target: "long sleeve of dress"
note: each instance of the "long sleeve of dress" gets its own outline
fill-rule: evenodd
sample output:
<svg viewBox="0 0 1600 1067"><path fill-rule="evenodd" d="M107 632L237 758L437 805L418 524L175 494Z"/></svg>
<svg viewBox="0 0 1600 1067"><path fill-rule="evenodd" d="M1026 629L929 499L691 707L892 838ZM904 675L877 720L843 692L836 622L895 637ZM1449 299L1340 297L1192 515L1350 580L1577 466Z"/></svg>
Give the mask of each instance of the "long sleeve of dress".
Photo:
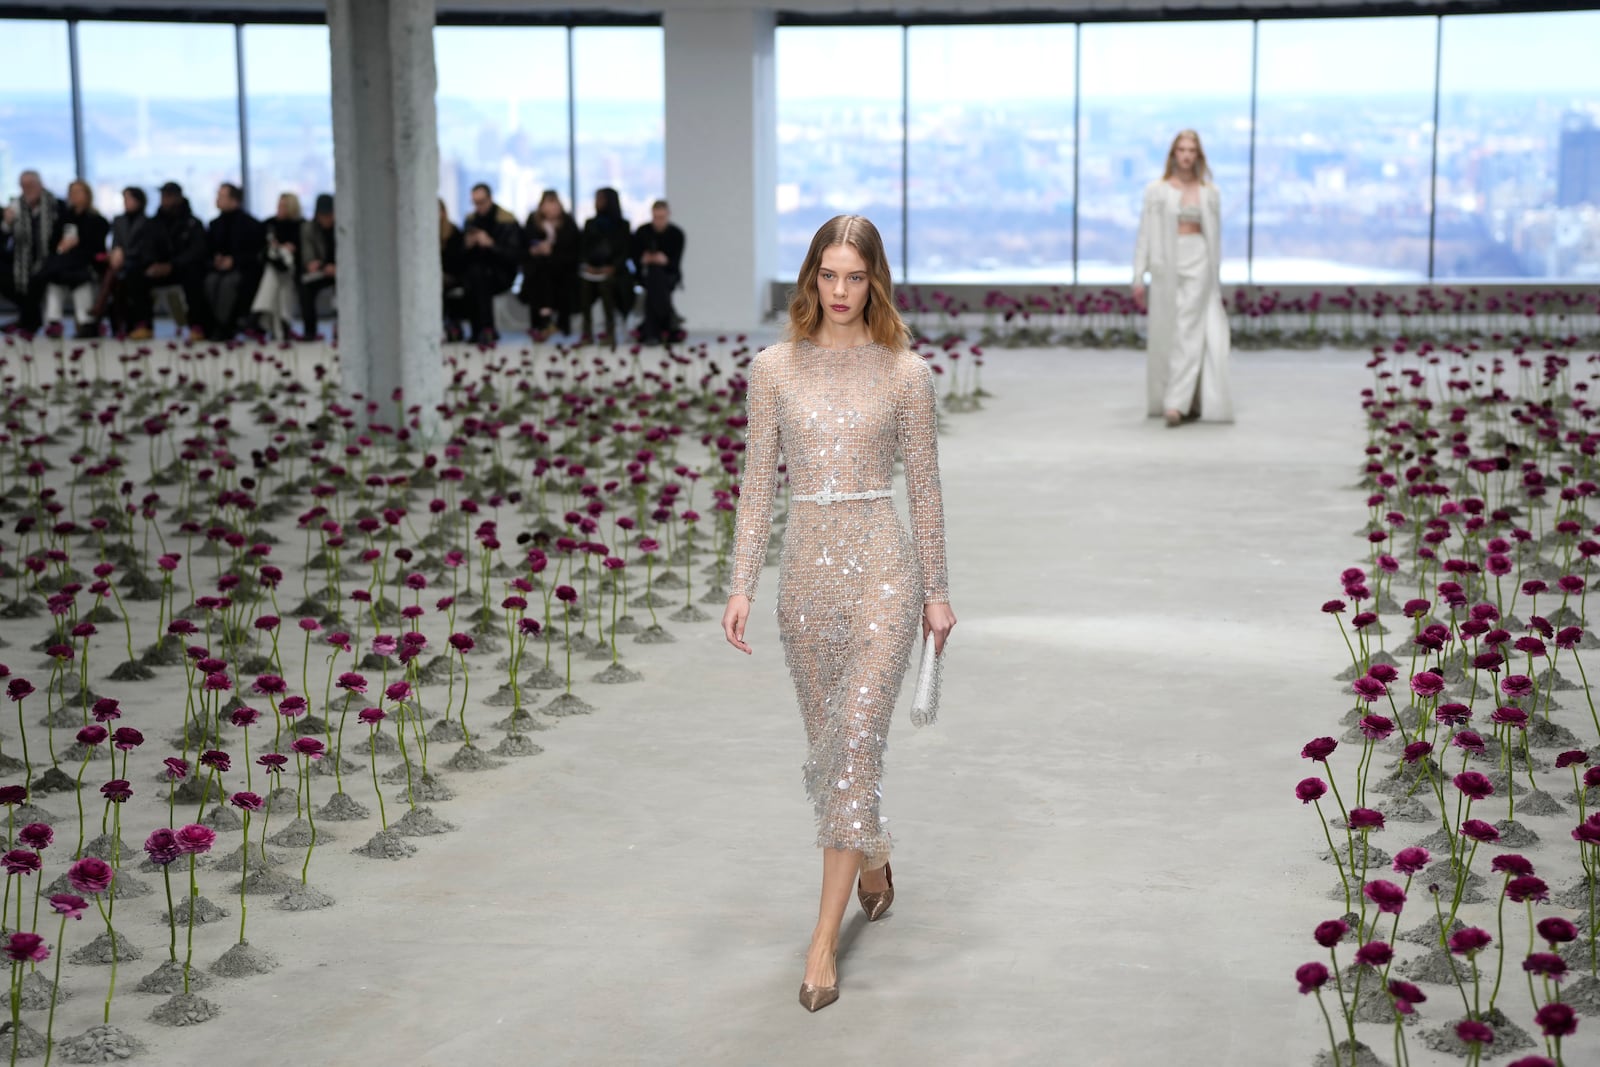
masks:
<svg viewBox="0 0 1600 1067"><path fill-rule="evenodd" d="M1142 285L1150 265L1150 198L1147 192L1142 199L1140 220L1137 233L1133 267L1133 285Z"/></svg>
<svg viewBox="0 0 1600 1067"><path fill-rule="evenodd" d="M903 388L898 409L898 438L903 455L912 534L921 564L925 604L949 602L943 506L938 462L936 397L930 368L918 358Z"/></svg>
<svg viewBox="0 0 1600 1067"><path fill-rule="evenodd" d="M779 431L777 415L777 387L768 362L759 355L751 364L747 392L747 425L745 462L736 514L732 573L729 589L730 595L744 595L753 601L766 558L779 453Z"/></svg>

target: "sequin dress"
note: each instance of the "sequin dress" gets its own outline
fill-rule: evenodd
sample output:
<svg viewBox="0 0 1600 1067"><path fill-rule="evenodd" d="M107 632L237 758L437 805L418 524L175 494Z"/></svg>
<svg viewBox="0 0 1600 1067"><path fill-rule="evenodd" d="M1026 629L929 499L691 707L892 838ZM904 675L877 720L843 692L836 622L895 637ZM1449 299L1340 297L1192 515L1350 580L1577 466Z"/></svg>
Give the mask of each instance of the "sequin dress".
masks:
<svg viewBox="0 0 1600 1067"><path fill-rule="evenodd" d="M730 594L755 595L768 544L780 451L785 459L792 496L783 542L776 613L786 661L794 681L809 743L803 781L817 812L819 847L865 851L875 867L890 853L890 837L880 810L880 785L889 723L912 650L918 644L924 603L948 603L942 500L938 469L935 400L931 371L918 355L874 344L832 351L802 341L775 345L758 354L749 369L747 452L738 508ZM891 497L817 502L795 499L804 496L879 492L892 488L896 453L903 454L913 538L903 526Z"/></svg>

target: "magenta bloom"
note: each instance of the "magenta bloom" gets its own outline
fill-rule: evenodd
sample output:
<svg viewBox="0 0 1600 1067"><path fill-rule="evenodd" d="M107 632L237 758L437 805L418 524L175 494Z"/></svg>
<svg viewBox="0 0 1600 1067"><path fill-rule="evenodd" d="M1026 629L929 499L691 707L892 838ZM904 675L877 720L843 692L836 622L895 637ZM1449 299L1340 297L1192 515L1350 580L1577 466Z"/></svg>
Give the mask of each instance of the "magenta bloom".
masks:
<svg viewBox="0 0 1600 1067"><path fill-rule="evenodd" d="M1494 793L1494 786L1488 777L1477 771L1464 771L1455 776L1453 782L1461 792L1473 800L1483 800Z"/></svg>
<svg viewBox="0 0 1600 1067"><path fill-rule="evenodd" d="M1377 906L1380 912L1390 914L1400 914L1406 901L1406 893L1400 886L1386 880L1374 880L1366 884L1363 889L1363 894Z"/></svg>
<svg viewBox="0 0 1600 1067"><path fill-rule="evenodd" d="M1588 754L1581 750L1569 750L1561 753L1556 757L1555 765L1559 770L1577 764L1584 764L1588 762Z"/></svg>
<svg viewBox="0 0 1600 1067"><path fill-rule="evenodd" d="M278 753L267 753L257 757L257 764L265 768L268 773L281 773L288 762L288 758Z"/></svg>
<svg viewBox="0 0 1600 1067"><path fill-rule="evenodd" d="M142 745L144 738L141 731L131 727L120 727L113 732L111 736L114 747L121 751L129 751Z"/></svg>
<svg viewBox="0 0 1600 1067"><path fill-rule="evenodd" d="M201 854L209 851L215 842L216 833L208 827L198 824L188 824L178 829L175 834L177 845L183 854Z"/></svg>
<svg viewBox="0 0 1600 1067"><path fill-rule="evenodd" d="M382 722L386 718L386 714L381 708L373 707L367 707L362 709L358 714L358 720L362 723L371 726Z"/></svg>
<svg viewBox="0 0 1600 1067"><path fill-rule="evenodd" d="M1514 876L1529 875L1534 874L1534 868L1531 862L1521 855L1515 854L1505 854L1494 858L1491 864L1491 870L1498 873L1506 873Z"/></svg>
<svg viewBox="0 0 1600 1067"><path fill-rule="evenodd" d="M475 646L475 641L471 636L464 633L454 633L448 639L449 645L463 656L472 651Z"/></svg>
<svg viewBox="0 0 1600 1067"><path fill-rule="evenodd" d="M170 781L180 781L187 777L189 772L189 765L187 761L177 757L166 757L163 762L165 766L164 776Z"/></svg>
<svg viewBox="0 0 1600 1067"><path fill-rule="evenodd" d="M102 726L94 724L80 728L76 736L76 740L85 746L94 747L106 741L109 736L108 731Z"/></svg>
<svg viewBox="0 0 1600 1067"><path fill-rule="evenodd" d="M359 673L345 672L339 675L335 684L337 688L343 689L349 692L361 695L365 695L368 683L365 677Z"/></svg>
<svg viewBox="0 0 1600 1067"><path fill-rule="evenodd" d="M161 827L152 832L147 838L143 846L151 862L160 866L165 866L175 861L184 853L179 845L174 831L166 827Z"/></svg>
<svg viewBox="0 0 1600 1067"><path fill-rule="evenodd" d="M578 593L573 587L566 585L558 585L555 591L555 595L558 600L564 603L570 603L575 602L578 598Z"/></svg>
<svg viewBox="0 0 1600 1067"><path fill-rule="evenodd" d="M1479 819L1468 819L1460 826L1460 832L1465 836L1479 843L1491 843L1498 840L1500 836L1499 831L1491 824Z"/></svg>
<svg viewBox="0 0 1600 1067"><path fill-rule="evenodd" d="M299 737L292 742L291 749L298 754L305 756L312 761L322 758L325 753L325 744L320 740L313 737Z"/></svg>
<svg viewBox="0 0 1600 1067"><path fill-rule="evenodd" d="M27 786L0 786L0 804L11 805L26 803L28 799L28 793Z"/></svg>
<svg viewBox="0 0 1600 1067"><path fill-rule="evenodd" d="M279 703L278 710L280 715L286 718L292 719L306 713L309 707L308 703L304 697L297 695L287 697Z"/></svg>
<svg viewBox="0 0 1600 1067"><path fill-rule="evenodd" d="M13 849L0 856L0 866L4 867L7 875L25 875L37 873L42 868L42 860L38 853L27 849Z"/></svg>
<svg viewBox="0 0 1600 1067"><path fill-rule="evenodd" d="M263 799L256 793L245 791L239 791L232 795L229 802L244 811L252 812L260 810L264 803Z"/></svg>
<svg viewBox="0 0 1600 1067"><path fill-rule="evenodd" d="M1434 712L1434 717L1439 723L1449 726L1458 726L1468 721L1471 717L1470 709L1465 705L1454 702L1439 705Z"/></svg>
<svg viewBox="0 0 1600 1067"><path fill-rule="evenodd" d="M1309 777L1298 783L1295 790L1296 797L1304 804L1314 802L1326 794L1327 788L1322 779L1315 777Z"/></svg>
<svg viewBox="0 0 1600 1067"><path fill-rule="evenodd" d="M1514 902L1521 903L1531 900L1542 903L1548 902L1549 892L1547 884L1539 877L1530 874L1512 878L1505 887L1505 895Z"/></svg>
<svg viewBox="0 0 1600 1067"><path fill-rule="evenodd" d="M1456 954L1470 955L1488 946L1493 940L1490 934L1481 928L1471 927L1466 927L1450 935L1449 940L1449 946L1451 951Z"/></svg>
<svg viewBox="0 0 1600 1067"><path fill-rule="evenodd" d="M1403 760L1409 764L1415 764L1423 758L1431 756L1433 749L1433 744L1425 740L1418 740L1407 745L1403 751Z"/></svg>
<svg viewBox="0 0 1600 1067"><path fill-rule="evenodd" d="M133 794L130 781L120 779L114 779L104 784L100 790L107 800L118 803L122 803L132 798Z"/></svg>
<svg viewBox="0 0 1600 1067"><path fill-rule="evenodd" d="M1363 735L1370 740L1384 740L1394 731L1394 722L1385 716L1370 714L1361 719L1358 724Z"/></svg>
<svg viewBox="0 0 1600 1067"><path fill-rule="evenodd" d="M1528 675L1509 675L1500 681L1500 688L1503 693L1514 701L1524 698L1532 694L1535 689L1533 681Z"/></svg>
<svg viewBox="0 0 1600 1067"><path fill-rule="evenodd" d="M1357 807L1349 810L1349 828L1357 831L1384 830L1385 818L1382 813L1374 809Z"/></svg>
<svg viewBox="0 0 1600 1067"><path fill-rule="evenodd" d="M1535 1022L1539 1025L1546 1036L1555 1037L1571 1036L1577 1030L1577 1019L1574 1010L1568 1004L1560 1002L1553 1002L1543 1005L1535 1014ZM13 935L13 942L17 937L29 935Z"/></svg>
<svg viewBox="0 0 1600 1067"><path fill-rule="evenodd" d="M1356 963L1377 968L1384 967L1393 957L1392 947L1381 941L1371 941L1361 946L1354 955Z"/></svg>
<svg viewBox="0 0 1600 1067"><path fill-rule="evenodd" d="M225 773L231 769L231 758L227 753L219 750L207 750L198 758L201 764L220 773Z"/></svg>
<svg viewBox="0 0 1600 1067"><path fill-rule="evenodd" d="M411 687L409 682L401 680L389 684L385 689L385 697L392 701L403 701L411 695Z"/></svg>
<svg viewBox="0 0 1600 1067"><path fill-rule="evenodd" d="M1424 869L1431 860L1431 856L1427 849L1417 846L1412 846L1401 850L1396 855L1392 864L1393 868L1397 873L1409 876L1414 875Z"/></svg>
<svg viewBox="0 0 1600 1067"><path fill-rule="evenodd" d="M1435 671L1421 671L1410 679L1410 687L1415 694L1427 698L1436 697L1445 687L1444 678Z"/></svg>
<svg viewBox="0 0 1600 1067"><path fill-rule="evenodd" d="M1557 915L1541 920L1538 924L1537 929L1540 936L1553 945L1570 942L1578 937L1578 928L1570 921Z"/></svg>
<svg viewBox="0 0 1600 1067"><path fill-rule="evenodd" d="M1395 1008L1401 1015L1408 1015L1413 1013L1415 1004L1424 1003L1427 999L1425 994L1415 985L1400 979L1391 979L1388 984L1388 990L1395 1003Z"/></svg>
<svg viewBox="0 0 1600 1067"><path fill-rule="evenodd" d="M1315 960L1301 965L1295 972L1295 976L1298 983L1300 993L1308 994L1321 988L1330 978L1330 973L1325 965Z"/></svg>
<svg viewBox="0 0 1600 1067"><path fill-rule="evenodd" d="M380 635L373 638L371 646L373 652L382 656L388 656L394 654L398 649L398 642L395 637L388 635Z"/></svg>
<svg viewBox="0 0 1600 1067"><path fill-rule="evenodd" d="M1540 975L1558 981L1565 977L1568 967L1563 957L1556 953L1541 953L1535 952L1526 957L1522 964L1522 969L1527 972Z"/></svg>
<svg viewBox="0 0 1600 1067"><path fill-rule="evenodd" d="M14 962L41 962L49 957L50 951L39 934L19 932L11 934L5 948L6 955Z"/></svg>
<svg viewBox="0 0 1600 1067"><path fill-rule="evenodd" d="M1324 763L1337 747L1338 742L1330 737L1320 737L1309 742L1302 748L1301 757Z"/></svg>
<svg viewBox="0 0 1600 1067"><path fill-rule="evenodd" d="M1359 699L1369 702L1382 698L1387 694L1387 687L1381 682L1369 675L1356 679L1352 684L1352 690Z"/></svg>
<svg viewBox="0 0 1600 1067"><path fill-rule="evenodd" d="M1387 685L1396 681L1399 677L1399 671L1393 666L1381 663L1371 665L1367 672L1367 675Z"/></svg>
<svg viewBox="0 0 1600 1067"><path fill-rule="evenodd" d="M22 678L14 678L7 685L7 696L14 701L21 701L25 699L35 691L34 685Z"/></svg>
<svg viewBox="0 0 1600 1067"><path fill-rule="evenodd" d="M257 677L252 685L252 690L259 695L279 695L287 691L286 681L280 676L269 674L265 674Z"/></svg>
<svg viewBox="0 0 1600 1067"><path fill-rule="evenodd" d="M18 839L30 848L41 851L50 846L54 840L54 831L50 826L40 823L32 823L23 827L18 833Z"/></svg>
<svg viewBox="0 0 1600 1067"><path fill-rule="evenodd" d="M98 857L87 856L73 863L68 869L67 876L69 882L78 892L93 896L103 893L110 887L115 875L114 871L108 863Z"/></svg>
<svg viewBox="0 0 1600 1067"><path fill-rule="evenodd" d="M1459 730L1452 739L1452 744L1470 752L1479 753L1483 752L1485 747L1482 737L1476 731L1466 730Z"/></svg>
<svg viewBox="0 0 1600 1067"><path fill-rule="evenodd" d="M233 710L230 716L230 722L237 727L248 727L256 724L260 717L260 712L248 706L241 706Z"/></svg>
<svg viewBox="0 0 1600 1067"><path fill-rule="evenodd" d="M50 907L59 915L77 920L81 920L83 912L88 908L88 902L81 897L74 894L64 893L59 893L49 896Z"/></svg>
<svg viewBox="0 0 1600 1067"><path fill-rule="evenodd" d="M1314 931L1313 935L1318 944L1325 948L1332 948L1338 944L1350 930L1349 926L1341 920L1328 920L1318 924Z"/></svg>

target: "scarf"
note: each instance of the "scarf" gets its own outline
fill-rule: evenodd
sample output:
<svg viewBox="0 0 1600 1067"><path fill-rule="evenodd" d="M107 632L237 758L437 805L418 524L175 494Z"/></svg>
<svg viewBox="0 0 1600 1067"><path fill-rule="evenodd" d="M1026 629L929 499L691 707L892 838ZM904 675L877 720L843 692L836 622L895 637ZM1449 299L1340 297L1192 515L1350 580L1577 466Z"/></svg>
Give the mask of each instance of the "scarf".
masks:
<svg viewBox="0 0 1600 1067"><path fill-rule="evenodd" d="M50 252L49 239L54 229L59 206L57 199L46 190L41 192L37 217L25 202L18 199L18 214L12 228L14 247L13 279L19 291L26 291L34 276L38 274Z"/></svg>

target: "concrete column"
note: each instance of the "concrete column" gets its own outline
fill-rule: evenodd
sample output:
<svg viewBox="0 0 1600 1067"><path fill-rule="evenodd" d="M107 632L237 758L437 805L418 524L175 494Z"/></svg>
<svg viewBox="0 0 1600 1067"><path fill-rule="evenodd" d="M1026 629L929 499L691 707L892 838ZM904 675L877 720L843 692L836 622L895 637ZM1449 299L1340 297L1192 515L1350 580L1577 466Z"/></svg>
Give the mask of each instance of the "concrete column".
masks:
<svg viewBox="0 0 1600 1067"><path fill-rule="evenodd" d="M331 43L338 263L339 353L345 391L379 402L389 419L397 412L392 398L401 389L404 408L421 405L425 427L443 396L444 377L441 354L441 269L438 239L438 156L435 103L436 77L433 48L434 0L327 0Z"/></svg>
<svg viewBox="0 0 1600 1067"><path fill-rule="evenodd" d="M665 99L665 182L675 221L685 230L687 241L684 265L685 288L674 298L693 330L746 331L759 323L770 307L770 283L776 272L776 90L774 60L774 12L740 8L696 9L668 6L663 15Z"/></svg>

